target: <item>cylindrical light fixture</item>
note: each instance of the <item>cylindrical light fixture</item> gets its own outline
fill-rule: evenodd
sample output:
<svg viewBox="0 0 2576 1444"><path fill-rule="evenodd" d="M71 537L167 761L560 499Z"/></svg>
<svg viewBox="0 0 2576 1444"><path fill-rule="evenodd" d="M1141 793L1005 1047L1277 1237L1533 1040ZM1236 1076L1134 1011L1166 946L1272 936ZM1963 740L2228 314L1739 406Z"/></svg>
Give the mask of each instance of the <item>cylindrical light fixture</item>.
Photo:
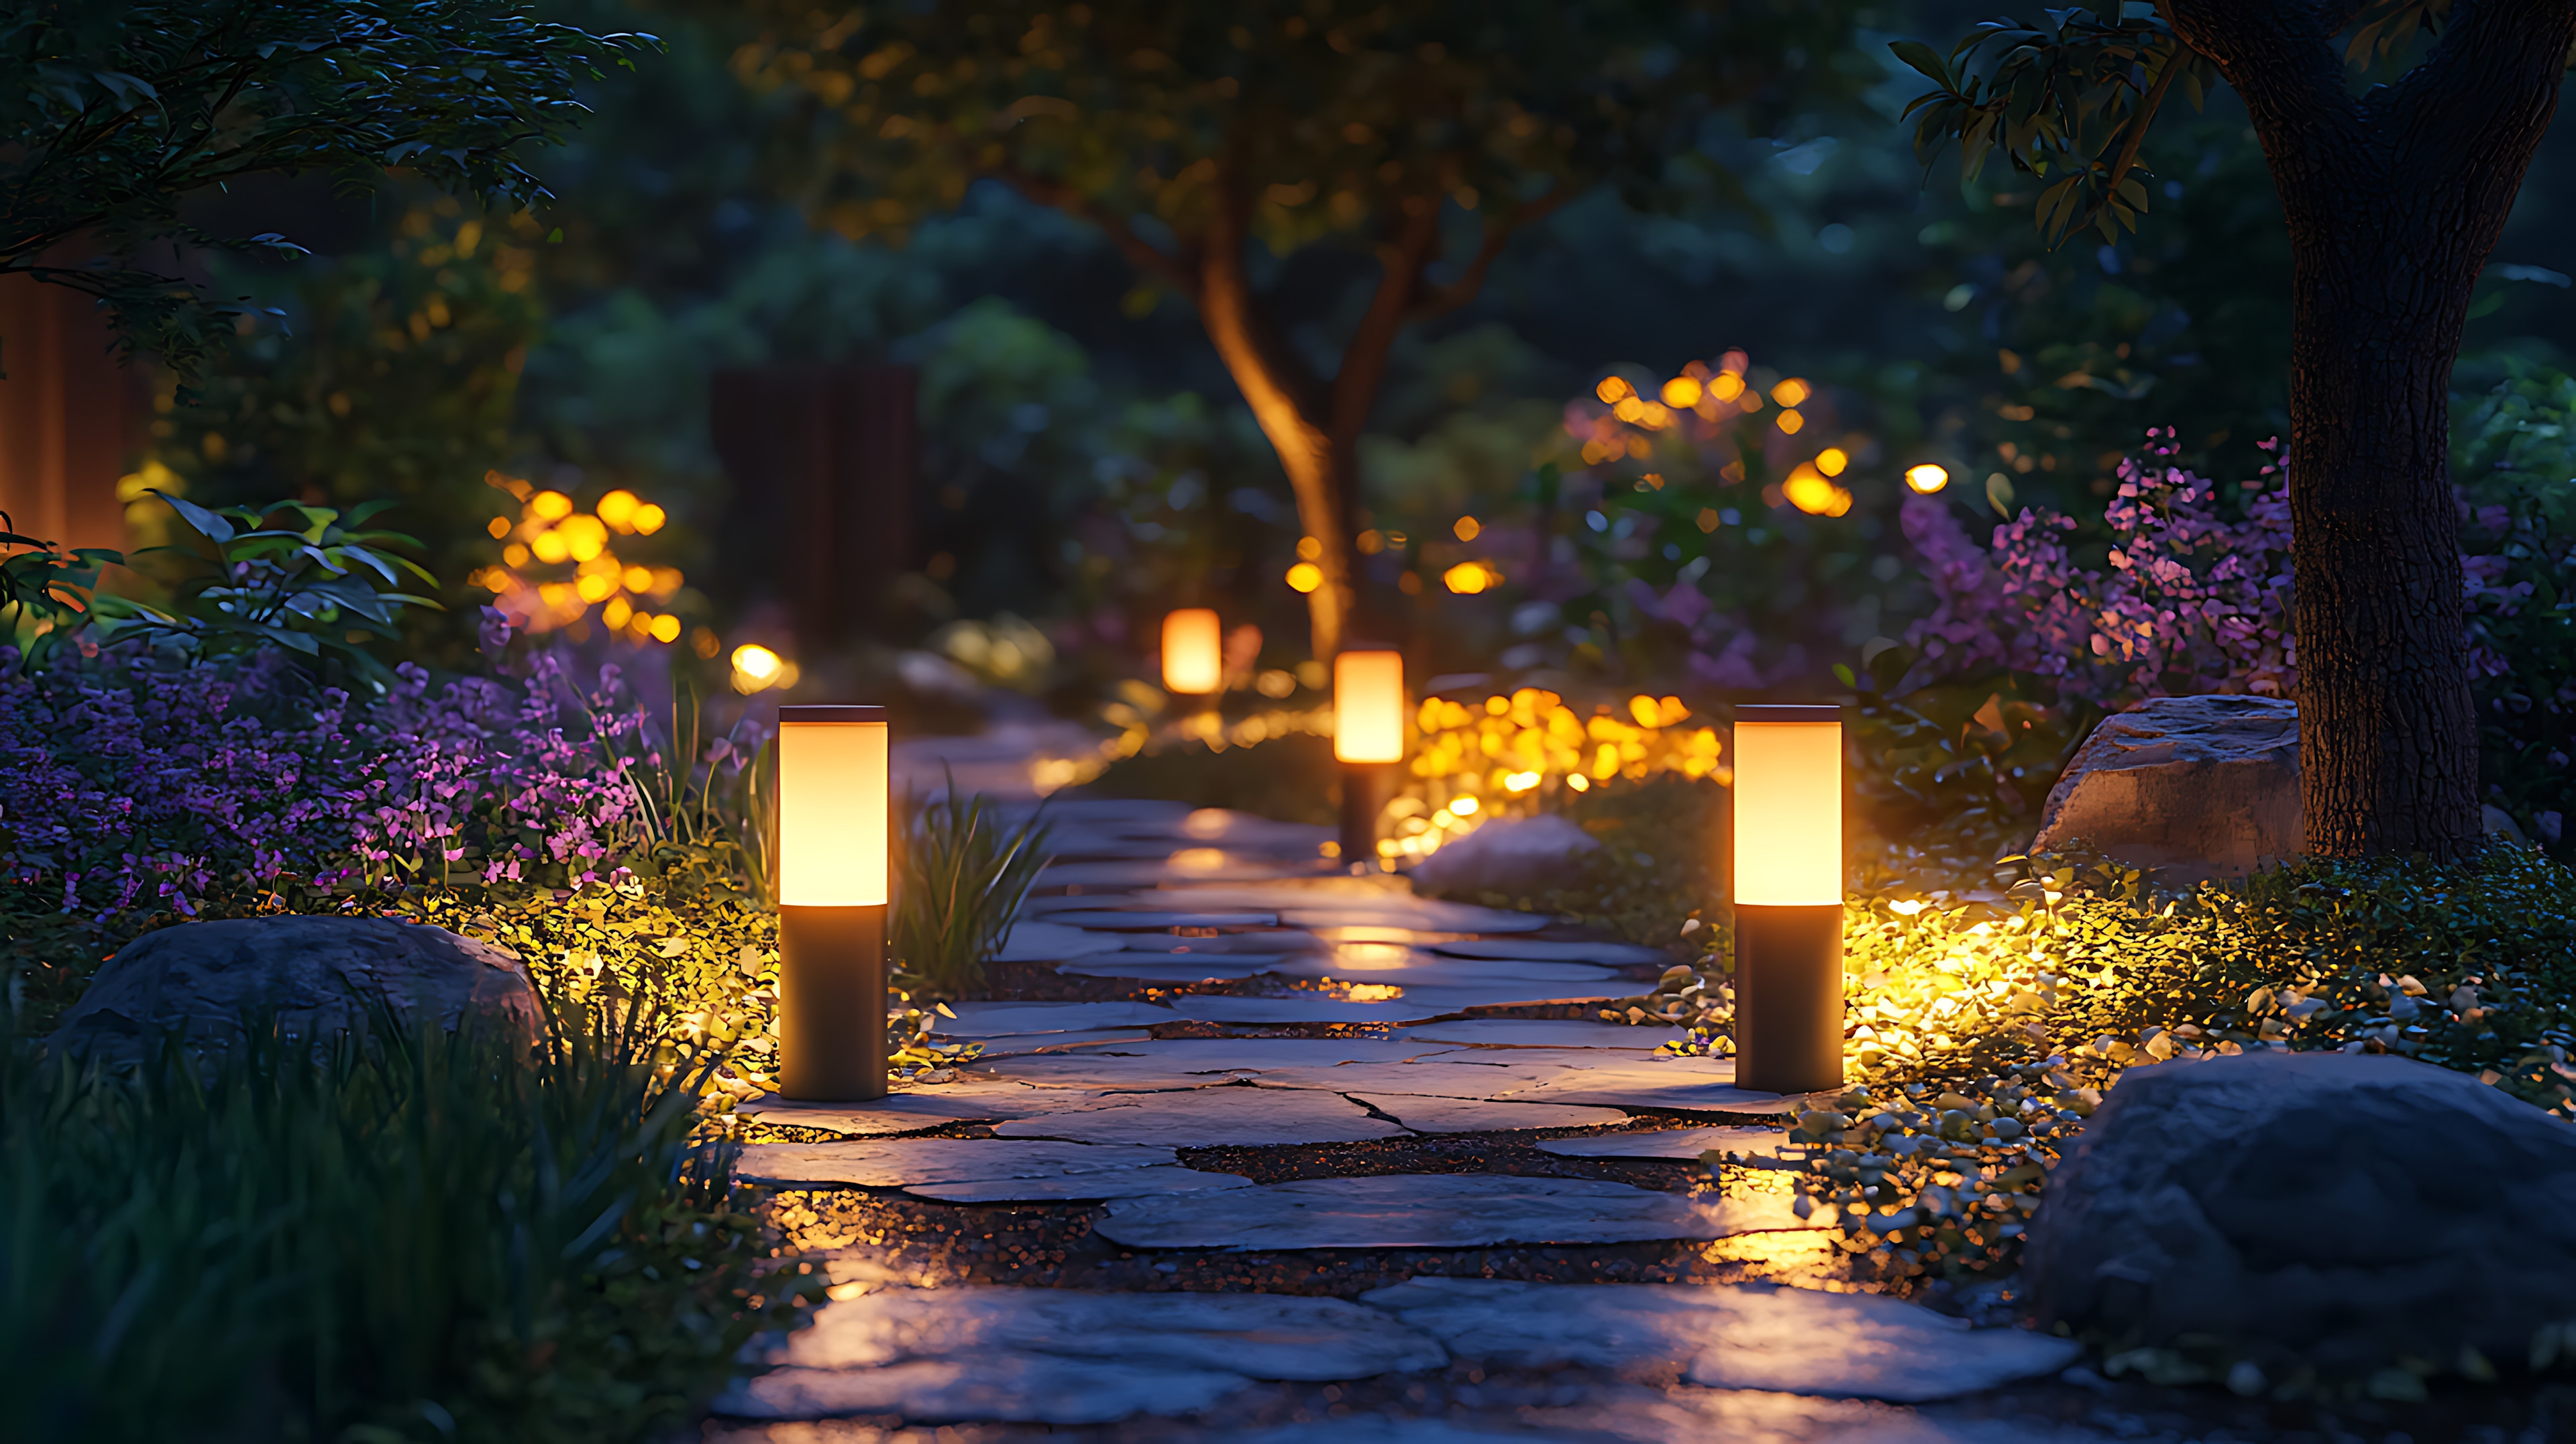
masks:
<svg viewBox="0 0 2576 1444"><path fill-rule="evenodd" d="M796 705L779 708L779 1089L789 1099L862 1102L886 1095L886 914L889 897L889 730L882 706Z"/></svg>
<svg viewBox="0 0 2576 1444"><path fill-rule="evenodd" d="M1222 691L1224 675L1223 637L1218 612L1207 608L1185 608L1172 611L1165 618L1162 630L1162 669L1164 690L1175 695L1197 696Z"/></svg>
<svg viewBox="0 0 2576 1444"><path fill-rule="evenodd" d="M1734 774L1735 1032L1738 1086L1751 1090L1793 1095L1842 1087L1843 1037L1842 711L1835 705L1746 705L1736 708Z"/></svg>
<svg viewBox="0 0 2576 1444"><path fill-rule="evenodd" d="M1406 711L1402 653L1390 649L1345 650L1336 656L1334 670L1334 750L1342 772L1340 848L1344 863L1373 863L1377 858L1378 820L1385 803L1384 793L1394 765L1403 761Z"/></svg>

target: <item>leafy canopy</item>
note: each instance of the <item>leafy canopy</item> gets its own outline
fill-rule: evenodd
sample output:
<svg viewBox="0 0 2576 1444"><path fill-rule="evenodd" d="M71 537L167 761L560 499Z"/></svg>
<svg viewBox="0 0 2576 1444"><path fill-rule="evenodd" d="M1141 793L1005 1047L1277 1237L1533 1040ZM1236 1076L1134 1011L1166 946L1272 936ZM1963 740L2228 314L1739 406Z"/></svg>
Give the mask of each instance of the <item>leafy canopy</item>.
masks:
<svg viewBox="0 0 2576 1444"><path fill-rule="evenodd" d="M27 83L0 88L0 274L23 272L97 296L132 347L157 350L184 376L193 376L240 310L141 252L153 242L299 255L301 248L279 233L223 234L182 215L179 198L260 174L328 171L356 189L399 166L441 189L505 209L528 208L548 193L524 162L531 148L556 142L584 113L573 88L659 43L641 34L596 35L540 20L519 0L346 0L326 5L239 4L234 0L89 0L79 4L16 5L0 13L0 58ZM67 262L56 247L93 236L105 259Z"/></svg>
<svg viewBox="0 0 2576 1444"><path fill-rule="evenodd" d="M1904 40L1890 45L1897 58L1932 81L1935 88L1912 101L1905 114L1916 118L1917 156L1929 163L1941 145L1956 139L1968 179L1999 151L2016 171L2045 180L2034 219L2053 245L2091 227L2108 242L2149 208L2140 148L2163 102L2177 83L2196 110L2218 75L2215 65L2177 37L2164 4L2105 0L2093 5L2050 10L2036 23L2009 18L1980 22L1945 55L1920 41ZM2345 63L2367 76L2406 68L2450 23L2452 0L2371 0L2344 8L2353 15L2343 32Z"/></svg>
<svg viewBox="0 0 2576 1444"><path fill-rule="evenodd" d="M795 87L810 97L809 128L792 143L821 167L830 189L821 214L851 236L901 229L926 212L954 207L972 178L991 175L1098 217L1142 217L1180 242L1154 270L1187 254L1232 186L1254 205L1251 232L1280 254L1450 199L1493 220L1608 177L1655 185L1669 156L1713 172L1716 164L1693 149L1698 127L1721 104L1781 95L1791 72L1822 67L1841 30L1841 9L1757 0L1704 0L1686 5L1507 3L1391 6L1349 0L1209 6L1142 0L1064 5L1037 0L877 8L820 26L807 6L753 0L770 31L736 56L737 70L758 87Z"/></svg>

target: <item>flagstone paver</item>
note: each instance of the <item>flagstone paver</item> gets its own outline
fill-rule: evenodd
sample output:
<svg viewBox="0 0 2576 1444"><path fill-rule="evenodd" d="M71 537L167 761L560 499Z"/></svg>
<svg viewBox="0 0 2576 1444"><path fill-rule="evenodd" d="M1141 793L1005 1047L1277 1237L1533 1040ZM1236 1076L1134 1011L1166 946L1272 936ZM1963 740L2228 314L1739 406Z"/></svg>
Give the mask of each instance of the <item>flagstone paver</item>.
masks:
<svg viewBox="0 0 2576 1444"><path fill-rule="evenodd" d="M1438 1133L1502 1131L1615 1124L1626 1121L1629 1115L1617 1109L1566 1105L1517 1103L1386 1093L1349 1095L1417 1132Z"/></svg>
<svg viewBox="0 0 2576 1444"><path fill-rule="evenodd" d="M1121 1001L1081 1002L968 1002L950 1005L955 1017L935 1017L934 1031L946 1037L973 1038L1028 1033L1064 1032L1117 1027L1149 1027L1155 1024L1179 1021L1179 1016L1167 1008L1141 1002Z"/></svg>
<svg viewBox="0 0 2576 1444"><path fill-rule="evenodd" d="M1183 1092L1144 1093L1106 1098L1092 1105L998 1125L994 1131L1000 1137L1065 1139L1097 1144L1128 1143L1183 1147L1248 1146L1362 1141L1396 1136L1404 1131L1336 1094L1315 1090L1288 1091L1219 1086Z"/></svg>
<svg viewBox="0 0 2576 1444"><path fill-rule="evenodd" d="M2083 1352L2074 1342L2020 1329L1971 1329L1965 1322L1892 1297L1754 1285L1702 1288L1651 1286L1530 1284L1511 1280L1425 1278L1368 1293L1363 1299L1438 1337L1457 1355L1539 1367L1566 1364L1618 1365L1648 1358L1685 1358L1687 1378L1705 1386L1916 1402L1949 1398L2067 1367Z"/></svg>
<svg viewBox="0 0 2576 1444"><path fill-rule="evenodd" d="M1705 1213L1683 1197L1608 1181L1473 1174L1401 1174L1300 1180L1207 1196L1178 1196L1113 1202L1095 1228L1102 1237L1131 1247L1227 1250L1339 1248L1471 1248L1515 1244L1570 1244L1723 1237Z"/></svg>
<svg viewBox="0 0 2576 1444"><path fill-rule="evenodd" d="M1776 1161L1786 1134L1741 1123L1496 1141L1527 1167L1529 1145L1592 1177L1443 1171L1484 1146L1453 1135L1624 1125L1634 1110L1773 1115L1803 1103L1736 1088L1731 1060L1658 1054L1680 1031L1573 1019L1464 1017L1468 1010L1631 997L1676 957L1654 948L1549 933L1556 919L1413 896L1401 877L1348 874L1316 852L1330 830L1169 803L1065 799L1046 805L1056 853L1006 942L1003 962L1048 965L1065 977L1168 986L1272 977L1383 985L1393 997L1299 988L1281 996L1180 995L1155 1001L966 1003L935 1024L942 1038L980 1043L988 1055L874 1104L746 1103L756 1121L858 1136L837 1144L750 1144L737 1173L812 1190L856 1189L848 1206L975 1225L974 1205L1019 1204L1025 1221L1072 1209L1071 1231L1155 1278L1191 1279L1216 1255L1259 1271L1272 1256L1443 1258L1438 1251L1652 1245L1696 1251L1704 1239L1827 1228L1777 1173L1728 1173L1721 1190L1675 1186L1672 1168L1714 1148ZM1185 1283L1180 1291L910 1285L936 1276L841 1267L833 1277L879 1280L818 1310L813 1328L762 1345L761 1364L717 1403L731 1419L788 1421L862 1415L919 1423L1097 1426L1158 1414L1209 1437L1434 1444L1509 1438L1963 1444L2090 1444L2102 1435L1949 1423L1896 1402L1947 1398L2065 1367L2074 1346L2024 1331L1983 1329L1880 1295L1678 1283L1540 1283L1422 1274L1354 1301ZM1222 1425L1239 1396L1444 1369L1460 1400L1448 1417L1398 1407L1263 1431ZM1382 1036L1150 1037L1188 1030L1399 1026ZM1473 1402L1486 1368L1537 1381L1508 1409ZM1631 1380L1678 1364L1684 1380L1668 1388ZM942 1128L992 1137L887 1137Z"/></svg>
<svg viewBox="0 0 2576 1444"><path fill-rule="evenodd" d="M1789 1140L1784 1130L1760 1127L1720 1126L1606 1134L1544 1141L1536 1145L1542 1151L1566 1157L1696 1159L1710 1150L1722 1150L1756 1159L1776 1159Z"/></svg>
<svg viewBox="0 0 2576 1444"><path fill-rule="evenodd" d="M874 1187L1064 1175L1177 1164L1177 1158L1168 1147L1091 1145L1039 1140L929 1138L815 1143L750 1144L744 1148L735 1173L742 1179L788 1186L839 1185Z"/></svg>

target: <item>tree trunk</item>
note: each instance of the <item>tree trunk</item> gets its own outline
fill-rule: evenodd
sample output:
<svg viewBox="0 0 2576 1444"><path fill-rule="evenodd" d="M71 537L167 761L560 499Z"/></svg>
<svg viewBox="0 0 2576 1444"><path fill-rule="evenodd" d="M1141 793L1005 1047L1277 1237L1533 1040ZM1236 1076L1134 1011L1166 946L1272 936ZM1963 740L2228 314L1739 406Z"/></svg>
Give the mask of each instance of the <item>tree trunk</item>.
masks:
<svg viewBox="0 0 2576 1444"><path fill-rule="evenodd" d="M1285 358L1271 354L1273 345L1253 313L1253 291L1243 263L1247 237L1231 203L1221 203L1210 228L1197 301L1203 325L1288 474L1304 533L1319 543L1320 584L1308 593L1312 655L1328 664L1343 644L1355 600L1353 534L1344 500L1353 483L1339 472L1340 458L1325 427L1313 419L1311 403L1300 396Z"/></svg>
<svg viewBox="0 0 2576 1444"><path fill-rule="evenodd" d="M2468 684L2456 501L2448 470L2448 388L2472 291L2554 110L2576 14L2570 0L2461 0L2439 49L2400 82L2354 97L2316 10L2231 0L2170 0L2178 34L2217 65L2247 102L2282 200L2294 261L2290 487L2303 803L2308 851L2332 857L2415 852L2457 858L2481 844L2477 729Z"/></svg>

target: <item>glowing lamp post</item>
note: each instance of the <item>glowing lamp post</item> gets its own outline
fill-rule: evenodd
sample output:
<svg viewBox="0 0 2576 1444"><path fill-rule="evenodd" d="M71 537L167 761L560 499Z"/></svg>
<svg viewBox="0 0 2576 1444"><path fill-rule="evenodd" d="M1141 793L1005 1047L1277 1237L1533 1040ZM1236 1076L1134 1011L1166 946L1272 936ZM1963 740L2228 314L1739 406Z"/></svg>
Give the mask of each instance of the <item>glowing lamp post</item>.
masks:
<svg viewBox="0 0 2576 1444"><path fill-rule="evenodd" d="M1839 707L1831 705L1744 705L1735 710L1734 827L1737 1083L1746 1089L1785 1094L1810 1093L1841 1088L1843 1043L1842 856L1842 728Z"/></svg>
<svg viewBox="0 0 2576 1444"><path fill-rule="evenodd" d="M1394 650L1346 650L1336 656L1334 671L1334 750L1342 771L1341 856L1345 863L1374 861L1377 855L1377 826L1387 780L1404 755L1405 696L1402 655Z"/></svg>
<svg viewBox="0 0 2576 1444"><path fill-rule="evenodd" d="M779 708L779 1091L792 1099L856 1102L886 1094L885 932L889 885L888 727L882 706L800 705Z"/></svg>
<svg viewBox="0 0 2576 1444"><path fill-rule="evenodd" d="M1217 612L1204 607L1173 610L1164 620L1162 634L1162 667L1165 690L1175 696L1211 699L1223 690L1224 654L1221 624Z"/></svg>

